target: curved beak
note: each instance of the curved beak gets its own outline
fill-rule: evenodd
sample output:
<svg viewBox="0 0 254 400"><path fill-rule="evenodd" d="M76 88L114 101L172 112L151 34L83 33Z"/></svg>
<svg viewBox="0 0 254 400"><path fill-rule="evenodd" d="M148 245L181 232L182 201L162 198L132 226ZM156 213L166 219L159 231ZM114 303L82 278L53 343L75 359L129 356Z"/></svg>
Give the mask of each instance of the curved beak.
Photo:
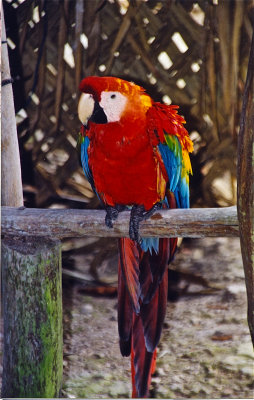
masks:
<svg viewBox="0 0 254 400"><path fill-rule="evenodd" d="M78 116L82 124L85 126L87 125L88 121L92 115L94 108L95 101L94 100L92 95L87 93L82 93L78 104Z"/></svg>
<svg viewBox="0 0 254 400"><path fill-rule="evenodd" d="M97 101L95 101L92 95L88 93L82 93L79 101L78 108L78 115L80 120L82 124L86 127L89 121L99 124L104 124L108 122L107 119L106 115L103 110L102 108Z"/></svg>

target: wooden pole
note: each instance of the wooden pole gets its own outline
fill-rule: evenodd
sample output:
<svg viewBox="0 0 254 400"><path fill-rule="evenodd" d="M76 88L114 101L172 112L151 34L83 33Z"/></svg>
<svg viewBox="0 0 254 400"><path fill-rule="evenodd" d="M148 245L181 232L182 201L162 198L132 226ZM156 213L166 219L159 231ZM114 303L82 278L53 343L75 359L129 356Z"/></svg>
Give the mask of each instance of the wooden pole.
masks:
<svg viewBox="0 0 254 400"><path fill-rule="evenodd" d="M61 239L71 237L82 237L86 236L107 237L128 237L130 213L129 211L121 212L114 223L112 229L105 227L105 211L101 210L41 209L21 209L6 207L2 207L2 235L17 236L42 236ZM156 211L154 215L140 224L140 235L146 237L198 237L239 236L236 207L226 207L228 208L184 209L166 210Z"/></svg>
<svg viewBox="0 0 254 400"><path fill-rule="evenodd" d="M1 191L2 189L1 204L5 206L9 206L18 207L23 205L23 197L20 160L16 125L14 104L13 97L12 83L10 73L8 54L3 9L1 14L2 22L2 60L1 64L2 86L1 96L2 100L2 110L1 133Z"/></svg>
<svg viewBox="0 0 254 400"><path fill-rule="evenodd" d="M4 340L3 371L3 377L2 396L9 398L29 397L34 398L50 398L59 397L62 379L63 340L62 329L62 297L61 274L61 253L60 242L52 241L42 238L31 239L27 238L18 238L14 240L6 238L2 243L2 274L3 296Z"/></svg>
<svg viewBox="0 0 254 400"><path fill-rule="evenodd" d="M237 170L238 180L238 203L237 207L238 211L240 238L246 285L248 301L248 321L253 343L254 345L254 31L253 33L251 49L243 100L238 146L238 166Z"/></svg>
<svg viewBox="0 0 254 400"><path fill-rule="evenodd" d="M62 343L63 339L62 330L61 264L61 258L60 243L47 240L42 234L42 238L6 238L2 243L2 295L4 330L3 374L2 397L29 397L33 398L44 397L58 397L60 392L62 377ZM1 162L2 206L23 207L23 198L20 161L15 116L13 97L3 14L1 14L2 20L2 115L2 133L1 137L2 155Z"/></svg>

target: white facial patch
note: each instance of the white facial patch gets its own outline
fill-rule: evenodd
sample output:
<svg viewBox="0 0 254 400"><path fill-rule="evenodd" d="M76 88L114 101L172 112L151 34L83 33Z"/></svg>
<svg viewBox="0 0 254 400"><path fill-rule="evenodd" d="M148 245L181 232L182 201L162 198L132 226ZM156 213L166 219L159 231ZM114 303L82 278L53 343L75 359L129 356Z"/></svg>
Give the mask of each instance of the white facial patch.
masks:
<svg viewBox="0 0 254 400"><path fill-rule="evenodd" d="M89 119L92 115L94 109L94 105L95 103L92 95L87 93L82 93L79 101L78 108L78 115L80 120L83 125L86 125Z"/></svg>
<svg viewBox="0 0 254 400"><path fill-rule="evenodd" d="M124 110L127 102L127 98L119 92L116 92L110 91L108 92L102 92L101 95L101 99L100 103L99 103L107 117L108 122L117 122L119 121Z"/></svg>

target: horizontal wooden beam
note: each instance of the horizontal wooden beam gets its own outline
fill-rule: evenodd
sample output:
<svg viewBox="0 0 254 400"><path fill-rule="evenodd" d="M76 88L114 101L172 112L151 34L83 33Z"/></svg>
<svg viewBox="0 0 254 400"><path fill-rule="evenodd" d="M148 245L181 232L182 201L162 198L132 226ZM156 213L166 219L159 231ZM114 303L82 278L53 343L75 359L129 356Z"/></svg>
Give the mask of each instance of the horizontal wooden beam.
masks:
<svg viewBox="0 0 254 400"><path fill-rule="evenodd" d="M62 239L64 238L90 236L101 237L128 237L130 212L126 211L120 213L112 229L106 227L104 222L105 216L105 211L101 210L56 209L27 209L7 207L2 207L2 235L15 236L37 236ZM140 234L144 237L192 237L194 238L207 236L212 237L239 236L239 231L236 207L228 207L224 208L177 209L156 211L154 215L140 224Z"/></svg>

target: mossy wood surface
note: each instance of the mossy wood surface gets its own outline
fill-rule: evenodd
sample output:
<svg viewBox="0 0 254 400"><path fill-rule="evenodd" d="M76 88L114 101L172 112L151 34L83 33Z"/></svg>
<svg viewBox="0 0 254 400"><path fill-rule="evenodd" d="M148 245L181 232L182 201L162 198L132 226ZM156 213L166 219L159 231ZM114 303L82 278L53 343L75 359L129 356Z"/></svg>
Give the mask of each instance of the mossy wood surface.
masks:
<svg viewBox="0 0 254 400"><path fill-rule="evenodd" d="M50 241L44 238L17 239L5 239L2 243L2 273L3 295L4 339L3 376L2 397L19 397L48 398L58 397L61 388L62 376L63 339L62 330L62 296L61 273L61 252L60 241Z"/></svg>

